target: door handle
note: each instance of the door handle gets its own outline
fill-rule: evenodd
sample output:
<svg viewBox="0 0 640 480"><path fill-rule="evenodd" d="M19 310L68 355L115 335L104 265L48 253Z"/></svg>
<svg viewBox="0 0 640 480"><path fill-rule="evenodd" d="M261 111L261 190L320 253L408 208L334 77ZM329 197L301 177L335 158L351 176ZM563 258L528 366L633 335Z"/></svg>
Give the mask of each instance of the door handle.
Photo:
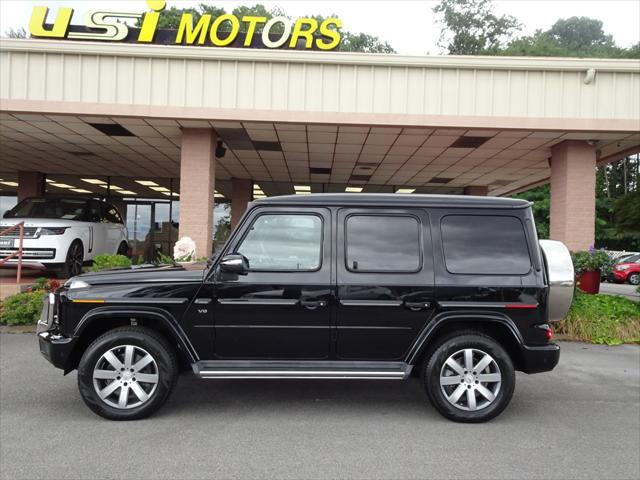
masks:
<svg viewBox="0 0 640 480"><path fill-rule="evenodd" d="M413 311L419 311L431 308L431 302L409 302L405 301L404 304L405 307Z"/></svg>
<svg viewBox="0 0 640 480"><path fill-rule="evenodd" d="M314 309L325 307L327 302L326 301L312 300L302 300L299 302L301 306L309 310L316 310Z"/></svg>

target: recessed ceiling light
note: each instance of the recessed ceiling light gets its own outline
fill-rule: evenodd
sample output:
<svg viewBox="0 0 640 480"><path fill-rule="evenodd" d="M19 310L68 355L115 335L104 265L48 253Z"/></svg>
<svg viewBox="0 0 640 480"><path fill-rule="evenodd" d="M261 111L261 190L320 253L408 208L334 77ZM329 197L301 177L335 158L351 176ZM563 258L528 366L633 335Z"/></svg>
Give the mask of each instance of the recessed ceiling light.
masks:
<svg viewBox="0 0 640 480"><path fill-rule="evenodd" d="M56 181L54 180L49 179L45 179L46 183L56 183Z"/></svg>
<svg viewBox="0 0 640 480"><path fill-rule="evenodd" d="M409 188L398 188L395 193L402 194L410 194L415 192L415 189Z"/></svg>
<svg viewBox="0 0 640 480"><path fill-rule="evenodd" d="M150 188L155 191L162 192L170 192L170 190L168 188L160 186L151 186Z"/></svg>
<svg viewBox="0 0 640 480"><path fill-rule="evenodd" d="M312 193L309 191L296 191L295 194L298 195L309 195Z"/></svg>
<svg viewBox="0 0 640 480"><path fill-rule="evenodd" d="M118 190L117 193L121 195L137 195L137 193L129 190Z"/></svg>
<svg viewBox="0 0 640 480"><path fill-rule="evenodd" d="M294 185L294 190L302 192L309 192L311 191L311 187L306 185Z"/></svg>
<svg viewBox="0 0 640 480"><path fill-rule="evenodd" d="M123 190L122 187L121 187L114 185L104 185L100 184L99 186L106 189L115 190Z"/></svg>
<svg viewBox="0 0 640 480"><path fill-rule="evenodd" d="M154 186L158 186L158 184L156 182L144 180L135 180L135 182L141 185L150 187Z"/></svg>
<svg viewBox="0 0 640 480"><path fill-rule="evenodd" d="M72 189L76 188L76 187L63 183L51 183L50 185L60 188L68 189Z"/></svg>
<svg viewBox="0 0 640 480"><path fill-rule="evenodd" d="M17 182L9 181L2 181L1 183L8 186L16 186L16 188L19 184Z"/></svg>
<svg viewBox="0 0 640 480"><path fill-rule="evenodd" d="M214 191L214 198L224 198L224 195L218 192L219 191Z"/></svg>
<svg viewBox="0 0 640 480"><path fill-rule="evenodd" d="M82 178L81 180L87 183L97 185L106 185L106 182L102 180L98 179Z"/></svg>
<svg viewBox="0 0 640 480"><path fill-rule="evenodd" d="M70 190L73 191L77 193L86 193L91 194L92 192L88 190L84 189L74 188Z"/></svg>
<svg viewBox="0 0 640 480"><path fill-rule="evenodd" d="M345 192L352 193L358 193L362 192L363 188L364 187L346 187L345 190Z"/></svg>
<svg viewBox="0 0 640 480"><path fill-rule="evenodd" d="M165 191L161 192L162 194L170 197L173 196L179 196L179 194L174 192L168 192L170 191L164 192Z"/></svg>

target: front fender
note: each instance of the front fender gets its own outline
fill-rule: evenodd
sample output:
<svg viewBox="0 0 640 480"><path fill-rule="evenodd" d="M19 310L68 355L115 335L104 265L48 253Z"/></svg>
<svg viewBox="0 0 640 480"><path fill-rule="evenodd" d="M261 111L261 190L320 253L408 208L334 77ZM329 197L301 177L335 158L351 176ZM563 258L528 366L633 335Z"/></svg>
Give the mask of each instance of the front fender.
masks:
<svg viewBox="0 0 640 480"><path fill-rule="evenodd" d="M144 319L160 322L171 332L174 338L179 344L191 363L196 363L199 359L197 353L180 325L172 314L163 309L155 307L131 307L106 306L93 309L86 313L82 318L76 327L73 334L74 338L80 338L88 326L94 322L98 321L102 318L125 317Z"/></svg>
<svg viewBox="0 0 640 480"><path fill-rule="evenodd" d="M510 318L501 312L471 311L458 312L453 311L449 312L441 312L435 315L427 325L423 329L417 337L406 358L406 363L413 366L428 347L431 340L437 335L439 330L445 326L452 323L465 322L471 323L476 322L480 324L482 323L489 322L506 326L513 336L518 345L522 348L524 342L521 333Z"/></svg>

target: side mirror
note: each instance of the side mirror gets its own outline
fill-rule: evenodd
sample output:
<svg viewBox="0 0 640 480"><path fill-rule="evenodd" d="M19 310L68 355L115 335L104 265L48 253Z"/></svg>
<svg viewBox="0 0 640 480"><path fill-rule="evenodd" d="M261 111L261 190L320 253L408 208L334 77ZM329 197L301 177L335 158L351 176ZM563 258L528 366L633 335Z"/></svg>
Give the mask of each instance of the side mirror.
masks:
<svg viewBox="0 0 640 480"><path fill-rule="evenodd" d="M244 256L240 254L230 254L223 257L220 263L220 267L221 271L225 272L232 273L239 275L247 275L249 271L249 263L248 259Z"/></svg>

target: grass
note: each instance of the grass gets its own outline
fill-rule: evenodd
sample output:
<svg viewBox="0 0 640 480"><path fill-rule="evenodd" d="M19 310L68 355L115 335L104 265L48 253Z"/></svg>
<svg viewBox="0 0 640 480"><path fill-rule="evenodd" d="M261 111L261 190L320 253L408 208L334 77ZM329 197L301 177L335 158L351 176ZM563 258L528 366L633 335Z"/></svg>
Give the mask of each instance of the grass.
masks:
<svg viewBox="0 0 640 480"><path fill-rule="evenodd" d="M570 339L600 344L617 345L624 343L640 343L640 303L621 297L601 294L589 295L577 290L572 306L568 315L564 320L554 325L554 329L557 333L567 335Z"/></svg>

